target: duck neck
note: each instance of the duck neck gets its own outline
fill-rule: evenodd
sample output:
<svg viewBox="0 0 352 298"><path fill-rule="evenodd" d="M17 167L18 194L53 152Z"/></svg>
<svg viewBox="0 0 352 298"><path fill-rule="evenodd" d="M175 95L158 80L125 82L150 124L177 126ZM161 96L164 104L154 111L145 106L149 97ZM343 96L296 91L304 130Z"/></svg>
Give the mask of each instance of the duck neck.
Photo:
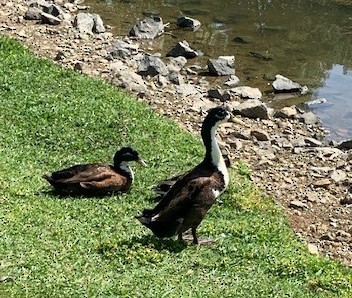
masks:
<svg viewBox="0 0 352 298"><path fill-rule="evenodd" d="M115 169L116 169L122 172L126 175L133 181L134 177L134 174L132 170L129 166L127 162L122 161L114 165Z"/></svg>
<svg viewBox="0 0 352 298"><path fill-rule="evenodd" d="M204 127L203 127L201 132L204 145L206 149L206 153L205 158L207 161L211 161L212 164L218 168L218 169L222 167L225 163L220 150L216 137L216 132L218 124L214 126L210 128Z"/></svg>

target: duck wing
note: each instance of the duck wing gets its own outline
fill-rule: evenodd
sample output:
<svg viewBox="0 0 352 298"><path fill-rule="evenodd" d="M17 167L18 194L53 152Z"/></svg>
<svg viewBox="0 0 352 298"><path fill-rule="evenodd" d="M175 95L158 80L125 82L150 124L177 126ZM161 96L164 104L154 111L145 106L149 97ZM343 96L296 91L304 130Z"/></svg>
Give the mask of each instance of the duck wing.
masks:
<svg viewBox="0 0 352 298"><path fill-rule="evenodd" d="M112 167L108 165L102 164L90 164L88 165L82 165L77 168L73 169L71 172L72 175L70 177L57 179L57 182L68 183L72 183L72 184L76 183L89 182L98 181L102 181L110 178L116 174Z"/></svg>

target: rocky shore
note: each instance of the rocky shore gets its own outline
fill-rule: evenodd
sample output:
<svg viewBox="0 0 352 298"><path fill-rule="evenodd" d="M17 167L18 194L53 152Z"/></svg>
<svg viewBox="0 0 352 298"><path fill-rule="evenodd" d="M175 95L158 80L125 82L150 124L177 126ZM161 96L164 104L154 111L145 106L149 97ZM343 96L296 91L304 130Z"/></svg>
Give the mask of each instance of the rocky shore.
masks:
<svg viewBox="0 0 352 298"><path fill-rule="evenodd" d="M198 64L194 59L199 53L185 41L179 41L166 57L154 52L152 39L164 34L172 34L159 16L140 21L131 29L130 36L116 37L109 32L109 28L98 15L91 13L81 0L32 1L18 0L0 0L0 34L18 39L39 56L48 58L65 67L71 68L88 75L102 78L133 93L137 99L147 102L156 111L173 119L186 129L198 134L204 111L215 105L226 104L235 116L231 122L223 126L219 133L223 150L233 163L240 160L249 165L253 182L267 194L275 196L278 203L284 207L287 216L294 230L306 243L311 253L326 255L352 267L352 140L336 144L324 140L324 132L317 117L312 112L305 112L294 106L274 110L267 105L259 89L251 86L242 86L235 74L235 56L214 57L205 65ZM307 91L307 87L294 82L278 74L272 83L273 92L296 92L297 96ZM175 14L175 24L188 24L193 31L202 24L188 20L177 20ZM144 25L154 30L151 37L137 35L146 32Z"/></svg>

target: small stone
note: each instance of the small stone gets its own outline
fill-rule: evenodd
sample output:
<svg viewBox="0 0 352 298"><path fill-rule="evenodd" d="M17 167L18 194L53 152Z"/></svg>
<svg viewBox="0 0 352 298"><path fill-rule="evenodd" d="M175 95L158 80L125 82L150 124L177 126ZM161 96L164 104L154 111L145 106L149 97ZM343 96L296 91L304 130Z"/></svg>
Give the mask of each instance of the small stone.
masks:
<svg viewBox="0 0 352 298"><path fill-rule="evenodd" d="M303 113L305 114L300 115L299 120L305 123L306 124L314 125L315 124L319 122L319 119L314 113L310 112L306 112L308 113Z"/></svg>
<svg viewBox="0 0 352 298"><path fill-rule="evenodd" d="M164 25L161 17L157 16L153 16L155 17L148 17L138 22L133 27L129 32L129 36L133 36L138 38L153 39L158 36L162 34L164 31Z"/></svg>
<svg viewBox="0 0 352 298"><path fill-rule="evenodd" d="M316 187L321 187L326 188L330 186L331 184L331 180L327 178L323 178L325 179L321 179L314 182L313 185Z"/></svg>
<svg viewBox="0 0 352 298"><path fill-rule="evenodd" d="M344 181L347 177L346 173L342 170L334 170L330 175L330 179L336 183Z"/></svg>
<svg viewBox="0 0 352 298"><path fill-rule="evenodd" d="M311 243L309 243L308 246L308 250L311 254L318 255L319 253L318 254L318 249L316 245Z"/></svg>
<svg viewBox="0 0 352 298"><path fill-rule="evenodd" d="M305 138L304 139L305 143L309 145L311 147L321 147L322 145L323 144L319 141L313 138L307 137Z"/></svg>
<svg viewBox="0 0 352 298"><path fill-rule="evenodd" d="M190 59L194 58L198 56L198 53L190 47L187 41L182 41L184 42L179 42L165 55L168 57L177 57L181 56L187 58L185 59Z"/></svg>
<svg viewBox="0 0 352 298"><path fill-rule="evenodd" d="M294 118L297 114L297 110L295 106L290 106L292 107L285 107L279 110L275 111L274 116L276 118L290 118L290 119Z"/></svg>
<svg viewBox="0 0 352 298"><path fill-rule="evenodd" d="M241 87L236 87L229 90L237 96L239 96L243 99L261 99L262 95L261 91L257 88L254 88L246 86L239 86Z"/></svg>
<svg viewBox="0 0 352 298"><path fill-rule="evenodd" d="M251 130L250 134L255 137L258 141L269 141L269 137L268 133L263 130L259 129L253 129L255 130Z"/></svg>
<svg viewBox="0 0 352 298"><path fill-rule="evenodd" d="M177 18L177 23L176 21L177 26L181 27L182 28L189 28L194 31L198 30L199 29L201 25L200 21L197 20L189 17L183 16L181 16Z"/></svg>
<svg viewBox="0 0 352 298"><path fill-rule="evenodd" d="M305 209L309 207L304 203L298 200L294 200L290 202L289 207L291 208L304 210L302 209Z"/></svg>
<svg viewBox="0 0 352 298"><path fill-rule="evenodd" d="M348 205L352 204L352 194L350 193L348 193L345 197L340 200L340 204L343 205Z"/></svg>
<svg viewBox="0 0 352 298"><path fill-rule="evenodd" d="M289 79L279 74L275 76L275 80L272 84L273 88L278 92L295 92L300 90L301 86L297 83L296 83Z"/></svg>

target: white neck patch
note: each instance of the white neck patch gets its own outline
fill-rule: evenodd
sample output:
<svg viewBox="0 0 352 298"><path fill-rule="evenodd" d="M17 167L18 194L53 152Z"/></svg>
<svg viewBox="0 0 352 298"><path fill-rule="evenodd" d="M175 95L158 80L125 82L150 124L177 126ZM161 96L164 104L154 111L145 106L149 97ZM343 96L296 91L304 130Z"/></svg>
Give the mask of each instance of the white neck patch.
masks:
<svg viewBox="0 0 352 298"><path fill-rule="evenodd" d="M216 138L216 130L218 125L216 125L212 128L211 133L211 154L212 162L223 175L224 178L225 188L228 186L229 180L229 176L227 168L220 149Z"/></svg>

